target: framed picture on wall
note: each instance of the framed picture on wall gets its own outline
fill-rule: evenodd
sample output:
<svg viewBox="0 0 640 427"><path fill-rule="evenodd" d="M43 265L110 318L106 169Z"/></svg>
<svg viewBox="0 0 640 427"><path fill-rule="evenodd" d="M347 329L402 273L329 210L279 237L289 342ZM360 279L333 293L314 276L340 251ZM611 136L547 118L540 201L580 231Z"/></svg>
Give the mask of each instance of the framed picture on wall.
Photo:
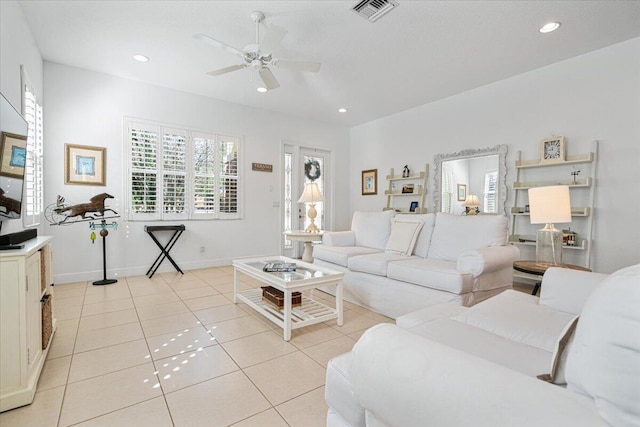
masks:
<svg viewBox="0 0 640 427"><path fill-rule="evenodd" d="M377 194L377 169L372 169L370 170L366 170L362 171L362 195L373 195Z"/></svg>
<svg viewBox="0 0 640 427"><path fill-rule="evenodd" d="M80 145L65 144L65 184L106 186L106 148Z"/></svg>
<svg viewBox="0 0 640 427"><path fill-rule="evenodd" d="M419 202L417 201L412 201L410 205L409 213L410 212L416 212L416 211L419 206Z"/></svg>
<svg viewBox="0 0 640 427"><path fill-rule="evenodd" d="M466 184L457 184L457 200L460 201L465 201L466 198L467 188Z"/></svg>
<svg viewBox="0 0 640 427"><path fill-rule="evenodd" d="M2 132L0 148L0 175L22 179L24 175L24 170L26 163L26 137L21 135L11 134L13 133Z"/></svg>

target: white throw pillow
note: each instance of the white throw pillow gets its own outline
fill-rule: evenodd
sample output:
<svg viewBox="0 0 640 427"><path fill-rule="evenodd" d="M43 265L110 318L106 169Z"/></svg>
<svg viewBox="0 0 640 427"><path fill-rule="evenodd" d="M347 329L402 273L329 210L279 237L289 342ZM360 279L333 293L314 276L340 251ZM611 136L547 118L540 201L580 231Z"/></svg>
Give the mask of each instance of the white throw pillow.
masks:
<svg viewBox="0 0 640 427"><path fill-rule="evenodd" d="M385 248L385 252L388 253L410 256L411 255L421 229L424 224L422 221L403 221L395 220L392 225L390 237Z"/></svg>
<svg viewBox="0 0 640 427"><path fill-rule="evenodd" d="M565 372L566 366L566 361L575 337L575 330L580 316L576 316L572 321L568 323L561 333L554 349L551 366L550 373L546 374L538 375L539 379L556 384L566 384Z"/></svg>
<svg viewBox="0 0 640 427"><path fill-rule="evenodd" d="M591 397L603 418L613 426L640 426L640 345L640 264L617 271L607 278L594 290L583 308L575 334L574 342L569 352L566 367L566 377L568 389Z"/></svg>
<svg viewBox="0 0 640 427"><path fill-rule="evenodd" d="M434 228L436 215L433 212L428 214L397 214L395 217L396 220L411 221L420 221L424 223L417 240L412 254L423 258L427 257L429 247L431 243L431 238Z"/></svg>

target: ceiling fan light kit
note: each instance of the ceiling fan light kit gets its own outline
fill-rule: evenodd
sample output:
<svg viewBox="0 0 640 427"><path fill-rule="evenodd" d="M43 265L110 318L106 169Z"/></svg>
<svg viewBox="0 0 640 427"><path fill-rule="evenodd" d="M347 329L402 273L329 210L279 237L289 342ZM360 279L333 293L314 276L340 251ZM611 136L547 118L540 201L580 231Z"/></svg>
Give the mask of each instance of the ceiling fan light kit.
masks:
<svg viewBox="0 0 640 427"><path fill-rule="evenodd" d="M266 15L259 11L253 11L250 15L256 26L256 43L247 45L242 51L210 37L204 34L195 34L194 38L240 57L244 60L244 63L230 66L208 72L209 76L218 76L249 67L258 71L262 84L257 88L257 92L265 92L281 86L269 66L297 71L308 72L318 72L322 64L315 62L297 61L273 58L272 54L273 50L278 48L287 31L272 25L268 28L264 36L260 42L259 31L260 23L264 21Z"/></svg>

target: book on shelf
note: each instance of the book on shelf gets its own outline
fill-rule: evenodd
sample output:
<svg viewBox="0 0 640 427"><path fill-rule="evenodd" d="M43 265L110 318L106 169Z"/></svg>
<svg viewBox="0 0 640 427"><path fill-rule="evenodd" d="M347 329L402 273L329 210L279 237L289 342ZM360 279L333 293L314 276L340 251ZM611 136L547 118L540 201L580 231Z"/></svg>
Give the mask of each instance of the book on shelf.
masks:
<svg viewBox="0 0 640 427"><path fill-rule="evenodd" d="M264 265L263 270L265 272L296 272L296 264L287 262L268 262Z"/></svg>

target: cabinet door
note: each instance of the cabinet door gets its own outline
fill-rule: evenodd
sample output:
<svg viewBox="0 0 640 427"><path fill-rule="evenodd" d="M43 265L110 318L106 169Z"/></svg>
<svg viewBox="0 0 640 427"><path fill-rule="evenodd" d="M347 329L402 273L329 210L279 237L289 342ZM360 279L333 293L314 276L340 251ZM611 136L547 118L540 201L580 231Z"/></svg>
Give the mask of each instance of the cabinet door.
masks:
<svg viewBox="0 0 640 427"><path fill-rule="evenodd" d="M0 390L3 394L12 392L19 389L22 382L22 378L27 376L24 370L24 362L27 358L24 338L25 323L24 312L24 303L26 295L24 284L24 278L20 273L23 267L19 259L2 259L0 263L0 357Z"/></svg>
<svg viewBox="0 0 640 427"><path fill-rule="evenodd" d="M41 305L40 301L41 297L41 266L40 253L38 252L28 257L26 266L27 280L27 302L26 306L27 316L27 337L28 371L30 372L35 363L38 361L42 354L41 333Z"/></svg>

